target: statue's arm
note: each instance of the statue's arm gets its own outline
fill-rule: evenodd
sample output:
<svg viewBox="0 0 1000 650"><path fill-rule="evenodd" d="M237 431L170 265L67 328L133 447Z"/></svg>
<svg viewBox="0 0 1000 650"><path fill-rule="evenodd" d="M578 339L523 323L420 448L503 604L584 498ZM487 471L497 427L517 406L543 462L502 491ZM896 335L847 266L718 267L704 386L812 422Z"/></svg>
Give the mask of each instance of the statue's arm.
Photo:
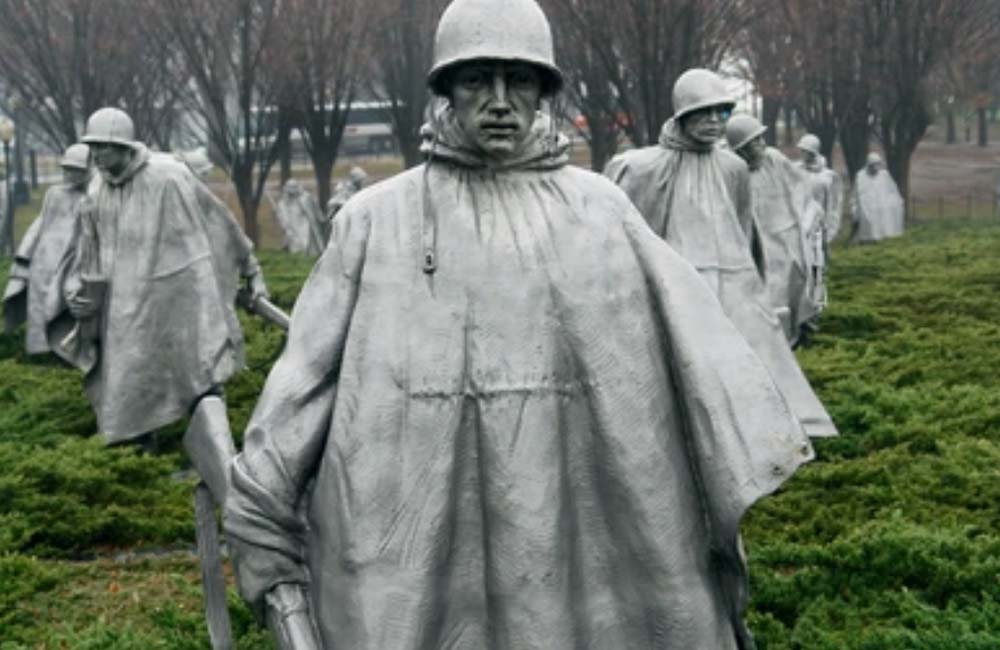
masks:
<svg viewBox="0 0 1000 650"><path fill-rule="evenodd" d="M317 263L296 302L285 350L270 374L246 432L243 450L232 464L232 487L226 500L224 526L233 551L240 590L262 619L274 614L267 611L280 584L306 591L308 582L302 551L304 526L299 515L302 494L317 468L331 422L341 361L357 295L367 236L362 218L355 214L337 224L331 244Z"/></svg>

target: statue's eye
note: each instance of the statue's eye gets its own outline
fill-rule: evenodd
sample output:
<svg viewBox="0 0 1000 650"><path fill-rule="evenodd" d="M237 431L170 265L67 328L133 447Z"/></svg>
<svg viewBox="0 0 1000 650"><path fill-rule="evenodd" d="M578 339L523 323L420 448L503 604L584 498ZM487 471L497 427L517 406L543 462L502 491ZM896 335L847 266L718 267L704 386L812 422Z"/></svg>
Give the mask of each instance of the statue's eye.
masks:
<svg viewBox="0 0 1000 650"><path fill-rule="evenodd" d="M474 68L471 68L460 71L457 76L457 83L463 87L472 90L484 87L488 84L488 75L486 71Z"/></svg>
<svg viewBox="0 0 1000 650"><path fill-rule="evenodd" d="M508 75L508 82L512 87L521 88L527 88L532 87L538 84L538 77L535 71L528 67L518 67L511 70Z"/></svg>

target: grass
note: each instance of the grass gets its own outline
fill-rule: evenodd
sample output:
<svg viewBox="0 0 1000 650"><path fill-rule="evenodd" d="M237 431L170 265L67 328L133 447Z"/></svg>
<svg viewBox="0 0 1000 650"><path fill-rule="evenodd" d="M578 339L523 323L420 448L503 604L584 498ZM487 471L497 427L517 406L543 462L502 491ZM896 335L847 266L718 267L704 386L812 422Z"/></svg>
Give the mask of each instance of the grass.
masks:
<svg viewBox="0 0 1000 650"><path fill-rule="evenodd" d="M777 494L756 505L743 525L751 572L750 624L762 650L993 650L1000 646L1000 355L1000 223L952 218L916 226L903 238L878 245L834 250L829 306L812 347L799 351L799 360L842 431L842 437L817 443L818 459L804 468ZM163 433L158 455L143 455L130 448L107 449L93 436L94 419L79 387L79 377L50 358L28 359L20 351L21 333L0 336L0 585L0 650L138 648L177 650L209 647L201 613L198 567L192 553L191 480L177 473L187 467L176 442L184 424ZM233 431L242 432L269 367L282 346L282 333L244 316L250 367L226 385ZM309 259L266 251L260 256L277 303L289 308L312 264ZM231 589L230 599L239 649L262 650L273 647Z"/></svg>

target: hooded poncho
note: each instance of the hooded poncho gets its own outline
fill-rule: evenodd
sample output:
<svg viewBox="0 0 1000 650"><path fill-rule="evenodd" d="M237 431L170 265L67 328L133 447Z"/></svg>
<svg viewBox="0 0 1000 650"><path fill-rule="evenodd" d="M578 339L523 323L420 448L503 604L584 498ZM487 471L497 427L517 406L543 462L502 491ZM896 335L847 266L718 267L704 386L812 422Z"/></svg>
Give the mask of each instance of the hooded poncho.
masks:
<svg viewBox="0 0 1000 650"><path fill-rule="evenodd" d="M622 187L654 231L692 264L715 293L727 314L769 369L808 433L813 436L836 435L835 426L809 385L788 345L779 317L769 303L766 283L759 273L751 243L755 232L749 173L746 165L736 154L710 146L699 145L685 135L672 119L664 125L660 145L624 152L609 162L606 174Z"/></svg>
<svg viewBox="0 0 1000 650"><path fill-rule="evenodd" d="M838 234L841 226L841 216L843 193L843 188L839 174L828 167L825 157L817 155L810 164L803 160L795 164L806 173L806 177L809 181L813 197L823 209L821 222L804 224L807 234L810 238L814 237L820 246L820 257L817 257L818 263L825 266L825 254L821 252L826 249L821 244L832 242Z"/></svg>
<svg viewBox="0 0 1000 650"><path fill-rule="evenodd" d="M802 224L817 221L822 218L822 208L813 200L808 180L779 150L767 147L759 168L751 169L751 190L754 211L762 237L767 266L766 281L770 304L777 311L782 310L788 314L786 321L789 340L795 342L802 325L814 317L819 312L812 298L812 280L811 257Z"/></svg>
<svg viewBox="0 0 1000 650"><path fill-rule="evenodd" d="M243 595L258 608L268 590L283 582L305 585L324 648L343 650L577 650L646 650L654 648L734 650L751 644L740 618L747 599L745 569L737 540L740 518L754 501L778 487L812 453L806 436L767 372L691 266L651 231L620 190L600 176L566 164L565 148L540 120L520 155L498 167L468 147L452 120L438 126L428 163L360 192L338 214L329 244L295 305L287 346L267 381L234 467L225 521Z"/></svg>
<svg viewBox="0 0 1000 650"><path fill-rule="evenodd" d="M284 232L284 249L290 252L316 256L322 252L326 239L324 232L325 226L323 216L315 199L312 195L300 189L296 192L284 191L276 205L275 215Z"/></svg>
<svg viewBox="0 0 1000 650"><path fill-rule="evenodd" d="M26 281L25 290L15 293L9 292L5 295L4 310L7 326L9 330L23 322L27 321L26 348L29 354L38 354L51 351L46 332L47 325L56 318L61 301L57 271L63 259L75 243L77 232L77 208L86 191L62 184L51 187L46 193L40 214L32 224L19 245L10 277Z"/></svg>
<svg viewBox="0 0 1000 650"><path fill-rule="evenodd" d="M259 270L249 241L224 205L181 163L166 154L150 154L143 145L136 145L133 161L117 178L96 177L89 191L95 210L81 213L81 235L66 285L68 294L78 290L83 277L104 277L109 285L99 315L97 354L87 340L80 350L53 346L56 352L85 371L85 387L97 415L98 425L109 442L122 442L173 422L189 414L197 399L215 388L243 366L243 341L234 308L239 276L251 276ZM50 340L62 341L61 332L50 331Z"/></svg>
<svg viewBox="0 0 1000 650"><path fill-rule="evenodd" d="M873 175L865 168L856 175L852 198L852 217L857 229L855 240L863 243L874 242L886 238L902 236L904 229L904 204L896 185L889 172L880 167Z"/></svg>

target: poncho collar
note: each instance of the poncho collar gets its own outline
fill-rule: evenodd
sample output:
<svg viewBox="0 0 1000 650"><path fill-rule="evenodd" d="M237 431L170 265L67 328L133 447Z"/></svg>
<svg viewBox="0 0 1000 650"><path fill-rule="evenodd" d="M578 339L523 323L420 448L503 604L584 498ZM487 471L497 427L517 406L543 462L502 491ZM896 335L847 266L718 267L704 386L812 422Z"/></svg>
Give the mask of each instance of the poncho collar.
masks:
<svg viewBox="0 0 1000 650"><path fill-rule="evenodd" d="M824 156L818 155L810 162L806 161L804 164L805 169L811 172L816 173L826 170L826 160Z"/></svg>
<svg viewBox="0 0 1000 650"><path fill-rule="evenodd" d="M420 130L424 139L420 152L430 161L443 160L474 169L488 169L493 171L530 170L542 171L560 168L568 164L569 140L556 130L550 116L541 112L537 113L529 134L518 152L508 159L496 160L488 157L472 145L450 109L445 108L437 113L434 118Z"/></svg>
<svg viewBox="0 0 1000 650"><path fill-rule="evenodd" d="M139 142L131 146L135 154L127 167L119 175L113 175L102 170L100 173L103 180L108 184L114 186L119 186L124 184L131 180L149 161L150 157L150 153L147 147Z"/></svg>
<svg viewBox="0 0 1000 650"><path fill-rule="evenodd" d="M686 134L674 118L670 118L664 124L661 130L659 142L664 148L682 151L700 153L709 153L715 150L715 145L702 143L695 140Z"/></svg>

